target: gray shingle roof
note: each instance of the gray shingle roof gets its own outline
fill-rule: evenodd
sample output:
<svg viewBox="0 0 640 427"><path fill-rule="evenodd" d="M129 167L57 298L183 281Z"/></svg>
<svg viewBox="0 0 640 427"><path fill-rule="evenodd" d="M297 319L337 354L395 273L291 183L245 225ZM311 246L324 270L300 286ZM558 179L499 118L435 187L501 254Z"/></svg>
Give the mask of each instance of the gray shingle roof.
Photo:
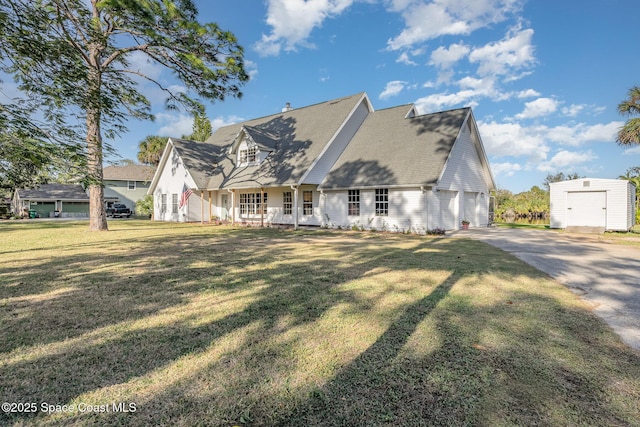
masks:
<svg viewBox="0 0 640 427"><path fill-rule="evenodd" d="M199 188L217 189L222 188L249 188L297 184L339 129L364 96L364 92L354 95L288 111L220 128L204 143L195 143L182 141L175 144L177 150ZM252 138L257 138L259 144L274 149L260 165L236 168L236 154L229 152L243 127Z"/></svg>
<svg viewBox="0 0 640 427"><path fill-rule="evenodd" d="M170 138L178 154L194 180L198 188L211 188L207 186L209 178L217 171L217 164L225 159L224 147L207 142L201 142ZM169 162L177 162L177 158L166 160Z"/></svg>
<svg viewBox="0 0 640 427"><path fill-rule="evenodd" d="M103 178L106 180L121 180L140 181L144 182L149 181L153 178L154 172L154 167L143 165L127 165L125 166L108 166L103 168Z"/></svg>
<svg viewBox="0 0 640 427"><path fill-rule="evenodd" d="M21 199L26 200L52 200L75 201L89 201L89 197L81 185L63 184L44 184L34 189L23 189L17 190Z"/></svg>
<svg viewBox="0 0 640 427"><path fill-rule="evenodd" d="M325 189L434 184L439 177L453 145L471 109L465 108L420 116L405 118L413 106L407 105L373 112L366 119L352 140L332 168L319 187Z"/></svg>

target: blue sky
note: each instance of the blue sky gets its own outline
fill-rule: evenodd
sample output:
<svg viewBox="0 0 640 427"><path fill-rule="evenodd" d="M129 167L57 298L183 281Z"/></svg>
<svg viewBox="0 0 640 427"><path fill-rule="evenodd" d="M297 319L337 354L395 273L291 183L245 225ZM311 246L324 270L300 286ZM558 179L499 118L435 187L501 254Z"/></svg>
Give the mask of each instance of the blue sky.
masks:
<svg viewBox="0 0 640 427"><path fill-rule="evenodd" d="M202 22L214 22L236 34L243 47L251 80L243 89L243 98L207 104L207 114L215 128L225 124L276 113L289 101L294 108L366 91L376 110L414 102L422 114L471 105L498 187L519 192L541 184L548 173L563 172L592 177L616 178L632 166L640 166L640 148L625 149L615 144L615 134L626 118L617 115L616 105L624 99L629 88L640 83L640 58L636 48L639 32L636 0L228 0L196 0ZM132 122L123 138L112 142L123 158L136 158L138 142L148 135L180 136L191 132L191 118L178 112L166 112L150 87L140 86L154 104L156 122ZM169 81L172 77L156 67L144 64L145 70Z"/></svg>

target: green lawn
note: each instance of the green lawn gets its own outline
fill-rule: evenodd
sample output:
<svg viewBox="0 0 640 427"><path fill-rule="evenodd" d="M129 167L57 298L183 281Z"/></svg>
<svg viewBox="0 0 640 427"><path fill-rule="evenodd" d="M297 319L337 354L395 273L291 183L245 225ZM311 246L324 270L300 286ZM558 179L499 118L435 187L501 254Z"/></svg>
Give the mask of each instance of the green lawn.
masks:
<svg viewBox="0 0 640 427"><path fill-rule="evenodd" d="M640 426L640 354L626 347L576 296L540 272L497 249L474 240L342 231L286 231L128 221L111 221L109 233L88 233L86 223L18 221L0 223L0 401L35 404L37 413L0 413L0 425L203 425L373 426L466 425ZM42 408L60 411L44 414ZM136 412L116 412L125 408Z"/></svg>

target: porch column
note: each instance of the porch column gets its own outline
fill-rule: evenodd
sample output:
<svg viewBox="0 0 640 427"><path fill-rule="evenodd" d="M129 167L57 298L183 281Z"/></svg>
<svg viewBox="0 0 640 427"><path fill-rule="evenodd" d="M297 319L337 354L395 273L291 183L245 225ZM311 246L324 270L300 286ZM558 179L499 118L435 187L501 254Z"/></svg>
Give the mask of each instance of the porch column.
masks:
<svg viewBox="0 0 640 427"><path fill-rule="evenodd" d="M265 227L264 226L264 189L262 188L260 189L261 201L260 205L261 219L261 228Z"/></svg>
<svg viewBox="0 0 640 427"><path fill-rule="evenodd" d="M201 205L201 224L204 224L204 191L202 190L200 191Z"/></svg>
<svg viewBox="0 0 640 427"><path fill-rule="evenodd" d="M293 195L294 203L294 230L297 230L299 222L298 218L299 214L298 209L298 186L296 185L292 185L291 187L294 191L294 197Z"/></svg>
<svg viewBox="0 0 640 427"><path fill-rule="evenodd" d="M208 192L209 210L209 223L211 223L212 219L212 207L213 209L212 202L212 191L209 190Z"/></svg>

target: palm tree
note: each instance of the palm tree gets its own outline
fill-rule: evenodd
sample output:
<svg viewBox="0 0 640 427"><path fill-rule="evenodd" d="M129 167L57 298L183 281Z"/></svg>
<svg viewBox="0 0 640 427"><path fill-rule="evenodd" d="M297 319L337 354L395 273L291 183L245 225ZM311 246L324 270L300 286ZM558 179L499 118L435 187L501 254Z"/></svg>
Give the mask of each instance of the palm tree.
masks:
<svg viewBox="0 0 640 427"><path fill-rule="evenodd" d="M616 140L619 145L629 145L640 144L640 118L630 118L619 131ZM628 98L618 105L618 112L622 115L627 116L640 114L640 86L635 86L628 91Z"/></svg>
<svg viewBox="0 0 640 427"><path fill-rule="evenodd" d="M156 167L168 141L168 137L157 136L149 135L142 140L139 144L138 160L142 163Z"/></svg>

